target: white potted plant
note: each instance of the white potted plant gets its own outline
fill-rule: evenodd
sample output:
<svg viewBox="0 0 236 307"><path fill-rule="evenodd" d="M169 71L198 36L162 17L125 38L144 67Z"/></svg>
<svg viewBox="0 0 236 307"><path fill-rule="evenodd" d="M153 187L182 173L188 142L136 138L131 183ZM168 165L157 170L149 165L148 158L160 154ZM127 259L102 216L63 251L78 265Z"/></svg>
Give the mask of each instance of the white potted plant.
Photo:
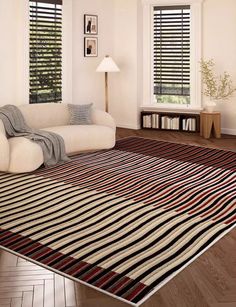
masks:
<svg viewBox="0 0 236 307"><path fill-rule="evenodd" d="M200 65L201 66L202 80L204 87L203 93L208 99L204 104L205 110L208 112L213 112L218 101L223 101L231 97L234 92L235 90L236 92L236 87L234 87L231 77L227 72L224 72L223 75L215 76L214 72L213 71L215 64L215 63L212 59L210 60L201 60Z"/></svg>

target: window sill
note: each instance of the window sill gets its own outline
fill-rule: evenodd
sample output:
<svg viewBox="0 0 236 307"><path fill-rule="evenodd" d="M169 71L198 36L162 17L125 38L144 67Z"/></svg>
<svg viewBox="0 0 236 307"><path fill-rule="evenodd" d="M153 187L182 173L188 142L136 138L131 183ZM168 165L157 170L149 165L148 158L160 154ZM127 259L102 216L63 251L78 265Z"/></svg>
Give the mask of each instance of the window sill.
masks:
<svg viewBox="0 0 236 307"><path fill-rule="evenodd" d="M169 104L171 105L163 104L150 104L148 105L141 105L141 109L143 110L150 111L159 111L168 112L172 112L179 113L177 112L194 113L192 112L200 113L203 109L202 107L198 106L191 106L175 105Z"/></svg>

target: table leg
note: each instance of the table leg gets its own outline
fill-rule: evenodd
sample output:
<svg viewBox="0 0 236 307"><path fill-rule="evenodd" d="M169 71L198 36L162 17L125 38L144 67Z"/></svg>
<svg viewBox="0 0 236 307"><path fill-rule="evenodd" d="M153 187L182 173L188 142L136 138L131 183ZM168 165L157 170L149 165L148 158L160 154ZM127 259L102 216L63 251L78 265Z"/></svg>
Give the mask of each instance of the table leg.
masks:
<svg viewBox="0 0 236 307"><path fill-rule="evenodd" d="M211 138L210 137L213 123L212 119L208 117L204 117L203 124L203 137L207 139Z"/></svg>
<svg viewBox="0 0 236 307"><path fill-rule="evenodd" d="M217 138L221 138L221 120L220 116L216 116L218 117L215 117L213 122L214 136Z"/></svg>

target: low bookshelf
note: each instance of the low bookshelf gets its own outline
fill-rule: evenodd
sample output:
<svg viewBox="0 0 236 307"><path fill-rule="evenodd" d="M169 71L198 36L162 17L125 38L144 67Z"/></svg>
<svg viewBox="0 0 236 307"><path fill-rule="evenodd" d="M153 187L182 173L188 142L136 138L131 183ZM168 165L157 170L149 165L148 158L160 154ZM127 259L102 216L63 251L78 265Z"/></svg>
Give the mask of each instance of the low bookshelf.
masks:
<svg viewBox="0 0 236 307"><path fill-rule="evenodd" d="M183 113L167 112L161 111L163 112L153 111L142 111L141 114L141 125L142 129L146 129L167 130L184 131L189 132L199 132L200 130L200 115L196 113Z"/></svg>

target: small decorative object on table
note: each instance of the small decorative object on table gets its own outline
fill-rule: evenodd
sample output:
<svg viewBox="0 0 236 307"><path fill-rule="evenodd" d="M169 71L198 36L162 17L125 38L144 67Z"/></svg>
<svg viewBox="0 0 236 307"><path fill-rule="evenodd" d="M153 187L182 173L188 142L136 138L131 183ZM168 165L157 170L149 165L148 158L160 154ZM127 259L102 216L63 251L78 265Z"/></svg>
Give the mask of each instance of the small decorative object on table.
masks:
<svg viewBox="0 0 236 307"><path fill-rule="evenodd" d="M202 79L204 86L204 90L203 92L205 96L209 98L207 102L205 104L205 111L210 112L210 113L214 111L217 102L225 100L231 97L234 92L236 91L236 87L234 86L230 75L226 72L223 73L223 75L215 76L213 69L215 65L215 63L212 59L210 60L201 60L200 64L201 66Z"/></svg>

